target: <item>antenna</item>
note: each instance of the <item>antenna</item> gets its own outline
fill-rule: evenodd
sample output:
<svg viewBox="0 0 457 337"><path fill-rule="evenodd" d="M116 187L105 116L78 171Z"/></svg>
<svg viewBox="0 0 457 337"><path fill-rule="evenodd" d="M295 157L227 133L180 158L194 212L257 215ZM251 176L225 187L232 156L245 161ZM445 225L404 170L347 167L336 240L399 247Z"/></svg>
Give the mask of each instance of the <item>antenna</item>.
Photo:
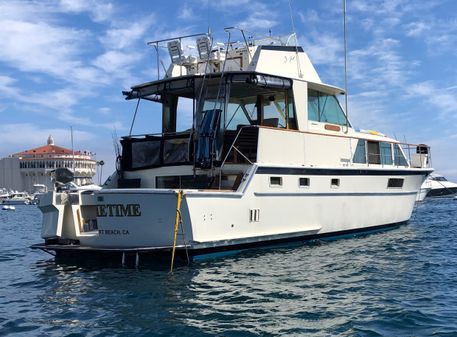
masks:
<svg viewBox="0 0 457 337"><path fill-rule="evenodd" d="M345 133L347 133L349 128L348 109L348 95L347 74L347 53L346 24L346 0L343 0L343 21L344 49L344 69L345 101L346 123L346 129Z"/></svg>
<svg viewBox="0 0 457 337"><path fill-rule="evenodd" d="M299 58L298 48L297 44L298 40L296 32L293 18L291 0L288 1L289 7L289 11L291 22L293 33L295 37L295 43L296 55L297 65L298 75L301 79L303 76L301 70Z"/></svg>

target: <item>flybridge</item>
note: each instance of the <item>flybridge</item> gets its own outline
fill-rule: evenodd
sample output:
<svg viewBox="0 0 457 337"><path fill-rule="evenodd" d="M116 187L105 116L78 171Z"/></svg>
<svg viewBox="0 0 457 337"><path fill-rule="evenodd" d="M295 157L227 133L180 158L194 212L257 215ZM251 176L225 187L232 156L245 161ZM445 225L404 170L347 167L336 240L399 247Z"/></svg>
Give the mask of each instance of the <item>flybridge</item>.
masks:
<svg viewBox="0 0 457 337"><path fill-rule="evenodd" d="M291 45L291 41L295 41L295 35L293 34L285 38L275 37L270 36L263 39L255 40L251 38L246 38L245 31L231 27L224 30L228 33L228 40L224 43L216 43L210 34L195 34L154 41L147 43L155 48L156 52L157 80L161 79L161 67L165 73L163 78L181 77L188 75L198 75L242 71L250 71L298 79L321 84L321 80L302 47ZM168 53L170 64L166 70L162 58L164 48ZM235 29L239 31L243 37L242 41L232 41L232 34ZM184 44L190 41L190 45Z"/></svg>

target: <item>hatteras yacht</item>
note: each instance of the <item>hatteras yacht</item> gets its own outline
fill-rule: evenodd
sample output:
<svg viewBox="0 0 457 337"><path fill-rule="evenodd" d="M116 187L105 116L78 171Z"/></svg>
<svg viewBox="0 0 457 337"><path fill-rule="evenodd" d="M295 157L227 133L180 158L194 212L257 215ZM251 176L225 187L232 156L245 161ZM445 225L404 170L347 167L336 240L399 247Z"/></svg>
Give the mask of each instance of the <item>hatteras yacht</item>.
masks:
<svg viewBox="0 0 457 337"><path fill-rule="evenodd" d="M424 145L405 144L375 131L357 131L351 124L338 99L345 93L343 89L323 83L302 47L267 38L259 41L244 39L240 42L215 43L207 33L151 42L157 52L158 79L134 86L123 93L126 99L137 101L135 113L148 113L160 118L160 132L137 135L131 133L121 138L116 170L99 191L50 191L41 200L39 207L43 214L42 236L44 242L32 246L61 256L85 254L111 256L124 260L126 254L135 254L136 258L148 254L187 254L193 256L231 250L382 229L405 223L410 219L418 190L430 171L430 149ZM171 62L164 75L160 75L161 53L164 48L168 51ZM185 39L194 40L195 49L183 48Z"/></svg>

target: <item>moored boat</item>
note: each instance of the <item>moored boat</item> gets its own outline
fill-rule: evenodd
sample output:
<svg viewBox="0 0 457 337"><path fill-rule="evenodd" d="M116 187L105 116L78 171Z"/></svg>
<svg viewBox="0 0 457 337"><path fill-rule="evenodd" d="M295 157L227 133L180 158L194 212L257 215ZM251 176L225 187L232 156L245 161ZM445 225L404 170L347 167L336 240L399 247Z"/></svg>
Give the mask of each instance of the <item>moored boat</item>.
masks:
<svg viewBox="0 0 457 337"><path fill-rule="evenodd" d="M451 196L457 193L457 184L453 182L448 181L445 177L439 174L433 173L426 179L427 180L423 183L422 187L430 187L428 194L427 192L427 197L442 197Z"/></svg>
<svg viewBox="0 0 457 337"><path fill-rule="evenodd" d="M126 254L147 255L170 254L175 251L192 256L290 241L297 241L393 227L407 222L411 215L420 186L430 172L430 152L428 146L401 143L378 132L355 130L336 97L345 91L322 82L306 53L300 47L279 43L248 41L241 43L226 42L222 47L205 34L152 42L159 49L160 43L166 43L172 61L164 77L132 87L130 91L124 92L126 99L159 105L162 113L162 132L158 134L130 135L121 138L122 151L119 155L117 169L100 190L74 191L52 191L43 196L39 206L43 214L42 243L33 246L59 255L108 254L124 259ZM198 55L185 55L181 47L182 39L196 38Z"/></svg>
<svg viewBox="0 0 457 337"><path fill-rule="evenodd" d="M26 192L11 192L8 197L2 200L3 205L27 205L31 204L32 200L32 197Z"/></svg>
<svg viewBox="0 0 457 337"><path fill-rule="evenodd" d="M423 183L420 188L416 196L416 201L424 201L428 193L431 191L432 187L429 179L427 178Z"/></svg>

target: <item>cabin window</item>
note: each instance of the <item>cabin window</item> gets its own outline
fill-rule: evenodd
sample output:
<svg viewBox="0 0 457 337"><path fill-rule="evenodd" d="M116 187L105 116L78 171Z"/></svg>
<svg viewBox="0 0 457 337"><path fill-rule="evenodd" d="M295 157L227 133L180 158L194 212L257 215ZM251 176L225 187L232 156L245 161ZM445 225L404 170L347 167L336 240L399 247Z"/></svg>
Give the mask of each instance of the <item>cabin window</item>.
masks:
<svg viewBox="0 0 457 337"><path fill-rule="evenodd" d="M251 125L260 125L274 127L296 129L297 126L294 107L292 100L287 91L272 91L266 94L253 96L235 97L230 97L227 110L226 125L226 130L237 130L240 126Z"/></svg>
<svg viewBox="0 0 457 337"><path fill-rule="evenodd" d="M340 179L336 178L332 178L331 181L331 188L338 188L340 185Z"/></svg>
<svg viewBox="0 0 457 337"><path fill-rule="evenodd" d="M248 126L252 124L257 124L257 115L256 111L255 104L246 104L233 102L229 102L227 106L227 116L228 116L226 128L228 130L236 130L240 127L244 126Z"/></svg>
<svg viewBox="0 0 457 337"><path fill-rule="evenodd" d="M401 188L403 187L404 179L398 178L389 178L387 187L390 188Z"/></svg>
<svg viewBox="0 0 457 337"><path fill-rule="evenodd" d="M305 177L300 177L299 180L299 186L302 187L309 187L310 185L310 179Z"/></svg>
<svg viewBox="0 0 457 337"><path fill-rule="evenodd" d="M327 94L310 89L308 92L308 119L314 121L329 123L340 125L347 125L348 122L336 96Z"/></svg>
<svg viewBox="0 0 457 337"><path fill-rule="evenodd" d="M408 166L408 163L399 145L397 144L395 144L394 149L394 159L395 165L400 166Z"/></svg>
<svg viewBox="0 0 457 337"><path fill-rule="evenodd" d="M270 186L276 186L274 187L281 186L282 186L282 177L275 176L271 176L273 177L270 177Z"/></svg>
<svg viewBox="0 0 457 337"><path fill-rule="evenodd" d="M186 188L205 189L210 188L214 178L209 177L205 175L195 175L197 176L189 175L183 175L181 176L160 176L156 177L156 188Z"/></svg>
<svg viewBox="0 0 457 337"><path fill-rule="evenodd" d="M353 158L353 163L361 163L365 164L366 162L366 151L365 140L359 139L357 143L356 149Z"/></svg>
<svg viewBox="0 0 457 337"><path fill-rule="evenodd" d="M367 147L368 163L371 164L381 164L380 155L379 142L367 141Z"/></svg>
<svg viewBox="0 0 457 337"><path fill-rule="evenodd" d="M154 141L150 141L148 142L144 141L142 142L132 142L131 147L132 147L131 154L132 152L131 159L131 168L135 169L138 168L150 166L159 165L160 163L160 142Z"/></svg>
<svg viewBox="0 0 457 337"><path fill-rule="evenodd" d="M176 123L176 132L189 131L192 129L193 119L193 99L184 97L179 97L177 110Z"/></svg>
<svg viewBox="0 0 457 337"><path fill-rule="evenodd" d="M392 151L391 144L389 143L382 142L380 143L380 147L381 163L384 165L391 165L393 164L392 155Z"/></svg>
<svg viewBox="0 0 457 337"><path fill-rule="evenodd" d="M297 129L296 120L294 106L292 102L292 98L289 96L287 90L282 92L273 92L262 97L263 114L262 125L283 128Z"/></svg>

